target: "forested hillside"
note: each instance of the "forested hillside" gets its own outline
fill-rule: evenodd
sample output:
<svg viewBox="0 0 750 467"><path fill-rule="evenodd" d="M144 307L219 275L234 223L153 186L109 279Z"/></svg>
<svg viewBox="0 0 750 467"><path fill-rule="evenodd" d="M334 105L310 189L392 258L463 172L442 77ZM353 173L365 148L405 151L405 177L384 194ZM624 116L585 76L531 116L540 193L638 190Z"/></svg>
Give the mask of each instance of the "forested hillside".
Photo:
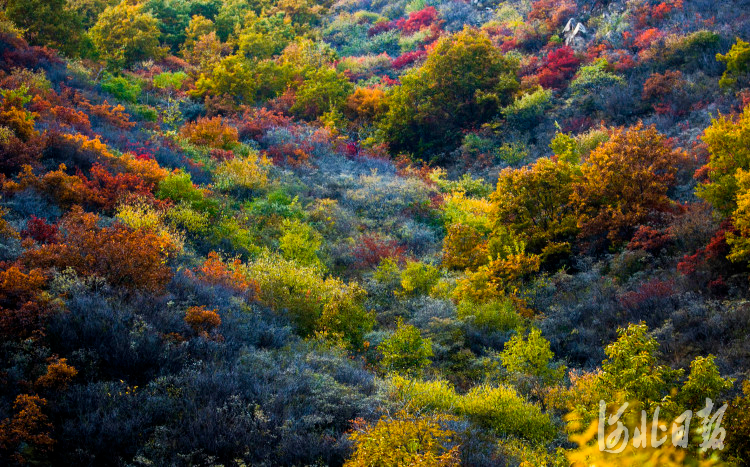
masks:
<svg viewBox="0 0 750 467"><path fill-rule="evenodd" d="M0 0L0 465L149 466L672 466L749 465L750 450L750 42L750 1L689 0ZM615 449L624 429L630 433L621 452Z"/></svg>

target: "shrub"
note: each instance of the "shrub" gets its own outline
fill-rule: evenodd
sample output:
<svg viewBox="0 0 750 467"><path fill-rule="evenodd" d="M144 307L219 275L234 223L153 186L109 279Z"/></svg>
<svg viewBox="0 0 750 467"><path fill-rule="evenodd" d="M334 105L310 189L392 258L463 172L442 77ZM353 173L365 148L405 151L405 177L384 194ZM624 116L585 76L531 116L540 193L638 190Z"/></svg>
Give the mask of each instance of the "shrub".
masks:
<svg viewBox="0 0 750 467"><path fill-rule="evenodd" d="M459 410L460 400L461 396L458 395L452 384L444 380L424 381L416 379L408 379L405 377L396 375L392 375L388 381L388 386L393 398L405 402L409 410L417 412L429 411L442 412L455 412Z"/></svg>
<svg viewBox="0 0 750 467"><path fill-rule="evenodd" d="M144 4L132 4L127 1L123 1L116 5L108 7L99 15L97 22L90 30L91 37L98 50L107 61L112 69L124 68L132 65L139 61L153 58L157 58L163 54L163 50L159 46L159 36L158 21L149 14L144 12Z"/></svg>
<svg viewBox="0 0 750 467"><path fill-rule="evenodd" d="M389 96L389 109L381 124L384 137L394 152L407 151L423 156L447 151L459 144L463 129L478 126L486 122L496 114L499 106L508 104L518 85L516 74L518 63L495 48L487 35L468 28L452 36L446 36L438 40L423 65L402 76L400 86L393 89Z"/></svg>
<svg viewBox="0 0 750 467"><path fill-rule="evenodd" d="M36 177L29 166L25 166L19 178L19 188L24 189L30 187L34 187L41 193L56 201L58 205L64 208L68 208L74 205L82 205L95 206L99 205L100 199L91 187L87 184L85 180L78 176L70 176L65 173L66 169L66 165L62 165L55 171L50 171L40 178Z"/></svg>
<svg viewBox="0 0 750 467"><path fill-rule="evenodd" d="M45 459L51 452L56 441L51 438L52 426L47 416L41 411L47 404L47 400L36 395L20 394L15 399L13 406L14 414L12 418L7 418L0 423L0 449L6 460L11 460L15 463L21 465L27 464L27 460Z"/></svg>
<svg viewBox="0 0 750 467"><path fill-rule="evenodd" d="M561 27L564 22L574 14L576 10L576 6L575 2L568 0L559 1L551 0L537 0L532 3L532 7L530 12L528 18L534 20L543 21L546 27L546 31L551 33Z"/></svg>
<svg viewBox="0 0 750 467"><path fill-rule="evenodd" d="M504 169L499 175L496 191L491 196L492 205L491 218L496 226L504 226L526 242L526 247L530 253L542 254L542 261L553 263L571 252L572 241L578 232L577 217L574 210L570 205L570 200L573 190L573 183L579 168L566 162L540 158L533 165L520 169ZM576 156L572 154L565 157L573 160Z"/></svg>
<svg viewBox="0 0 750 467"><path fill-rule="evenodd" d="M103 228L97 226L98 216L84 212L79 208L73 208L71 212L64 216L60 224L63 238L60 243L42 245L25 253L23 259L26 263L43 267L55 267L61 270L70 267L80 274L104 277L113 286L131 289L139 289L157 293L162 291L171 278L171 270L164 264L167 256L174 247L156 234L147 231L131 229L121 224Z"/></svg>
<svg viewBox="0 0 750 467"><path fill-rule="evenodd" d="M141 94L141 85L137 82L129 79L123 76L111 77L102 83L102 90L112 95L116 98L127 102L136 103Z"/></svg>
<svg viewBox="0 0 750 467"><path fill-rule="evenodd" d="M526 130L534 127L541 121L546 111L551 105L552 92L539 88L530 93L527 93L517 99L510 105L503 110L503 114L509 123L517 128Z"/></svg>
<svg viewBox="0 0 750 467"><path fill-rule="evenodd" d="M453 420L453 417L443 416L416 416L400 411L394 418L383 417L372 426L359 419L354 421L353 432L349 437L354 444L354 452L344 465L348 467L382 467L416 465L443 466L459 466L458 447L448 447L457 436L453 431L443 428L445 422Z"/></svg>
<svg viewBox="0 0 750 467"><path fill-rule="evenodd" d="M625 328L618 329L618 340L605 348L607 358L602 364L602 373L598 384L602 391L612 397L606 400L615 400L615 394L620 393L625 400L638 401L644 409L651 411L655 405L660 403L681 373L673 370L667 366L658 364L656 353L659 345L655 338L648 335L648 329L645 323L632 324Z"/></svg>
<svg viewBox="0 0 750 467"><path fill-rule="evenodd" d="M182 202L168 209L166 215L166 219L170 224L187 232L193 235L204 235L209 231L210 225L210 215L204 212L200 212L187 203Z"/></svg>
<svg viewBox="0 0 750 467"><path fill-rule="evenodd" d="M33 215L26 221L26 226L20 233L21 236L25 238L31 238L40 243L55 243L60 240L59 230L56 224L47 224L46 219L40 219Z"/></svg>
<svg viewBox="0 0 750 467"><path fill-rule="evenodd" d="M571 200L579 214L579 224L584 235L606 234L608 239L614 243L629 239L636 225L644 222L656 212L669 210L672 203L667 196L667 191L674 183L677 169L685 157L684 152L673 147L673 143L651 127L645 128L640 123L631 128L614 130L609 140L596 148L581 167L582 177L575 183Z"/></svg>
<svg viewBox="0 0 750 467"><path fill-rule="evenodd" d="M738 169L735 176L738 192L736 202L737 208L732 214L734 231L728 231L726 237L727 244L732 248L727 258L734 262L746 262L750 261L750 172L742 169Z"/></svg>
<svg viewBox="0 0 750 467"><path fill-rule="evenodd" d="M154 206L153 203L143 199L132 198L127 202L117 206L115 218L127 226L135 230L141 230L154 233L180 251L183 246L183 239L181 235L173 230L171 227L166 225L166 214L165 210Z"/></svg>
<svg viewBox="0 0 750 467"><path fill-rule="evenodd" d="M313 120L333 110L341 111L354 86L342 75L332 69L320 68L309 75L297 90L294 104L291 108L292 112L300 117Z"/></svg>
<svg viewBox="0 0 750 467"><path fill-rule="evenodd" d="M730 403L726 413L727 435L727 446L730 455L740 461L747 461L750 457L750 381L744 381L742 388L742 395L739 395Z"/></svg>
<svg viewBox="0 0 750 467"><path fill-rule="evenodd" d="M697 195L707 201L725 217L729 217L737 208L738 179L736 175L738 169L750 170L750 152L748 144L750 140L750 104L744 108L742 113L735 118L728 116L720 116L712 121L711 125L705 130L701 140L706 143L710 156L708 164L695 175L707 175L707 179L696 190Z"/></svg>
<svg viewBox="0 0 750 467"><path fill-rule="evenodd" d="M396 26L404 33L412 33L430 26L436 22L438 18L437 10L434 7L430 6L417 11L411 12L406 20L400 20L396 22Z"/></svg>
<svg viewBox="0 0 750 467"><path fill-rule="evenodd" d="M264 108L254 108L245 113L242 118L242 122L239 128L239 136L242 141L250 139L260 139L269 130L275 127L283 127L290 124L290 117L284 116L282 113Z"/></svg>
<svg viewBox="0 0 750 467"><path fill-rule="evenodd" d="M430 359L433 355L432 345L430 339L423 339L418 328L399 322L397 330L388 338L381 343L378 348L382 355L381 366L387 371L394 371L400 373L405 373L420 372L431 363Z"/></svg>
<svg viewBox="0 0 750 467"><path fill-rule="evenodd" d="M665 44L664 56L666 64L674 68L678 67L683 70L694 69L697 67L706 68L708 63L717 63L715 60L715 55L721 47L721 36L715 32L704 30L699 30L684 36L675 35L666 37ZM717 70L711 69L712 74Z"/></svg>
<svg viewBox="0 0 750 467"><path fill-rule="evenodd" d="M573 76L578 68L580 61L575 55L574 51L569 47L565 46L548 53L543 60L543 67L538 74L539 84L545 88L562 89Z"/></svg>
<svg viewBox="0 0 750 467"><path fill-rule="evenodd" d="M605 128L600 129L592 129L585 133L579 134L574 137L562 132L557 133L550 143L550 147L555 155L564 162L578 164L583 160L600 144L607 141L610 136L609 131Z"/></svg>
<svg viewBox="0 0 750 467"><path fill-rule="evenodd" d="M537 443L544 443L552 440L556 430L549 416L543 413L538 406L527 402L512 389L507 387L494 387L487 385L475 386L464 395L459 395L451 385L445 381L423 382L395 376L388 382L395 397L407 403L408 410L419 413L425 410L441 412L451 412L457 415L466 417L471 421L502 436L516 436Z"/></svg>
<svg viewBox="0 0 750 467"><path fill-rule="evenodd" d="M152 198L152 192L154 185L148 183L137 175L125 173L120 173L113 175L101 165L97 163L92 166L90 180L83 180L95 194L97 203L106 211L111 211L120 202L127 198L138 197L145 199Z"/></svg>
<svg viewBox="0 0 750 467"><path fill-rule="evenodd" d="M348 97L344 113L354 120L359 120L363 122L373 122L385 113L388 109L384 91L376 88L358 88Z"/></svg>
<svg viewBox="0 0 750 467"><path fill-rule="evenodd" d="M385 238L376 234L362 235L359 239L355 248L352 254L356 261L355 266L358 268L370 269L380 265L384 261L391 260L401 264L404 260L405 248L399 244L396 240Z"/></svg>
<svg viewBox="0 0 750 467"><path fill-rule="evenodd" d="M550 441L554 436L556 431L549 416L543 413L538 406L528 403L511 388L482 385L473 388L461 398L459 411L470 420L501 435L508 436L517 436L535 442L544 443Z"/></svg>
<svg viewBox="0 0 750 467"><path fill-rule="evenodd" d="M355 284L344 284L341 280L331 277L324 279L319 269L300 265L298 262L275 256L263 255L243 268L247 275L258 283L260 301L280 313L286 314L295 325L301 335L308 336L317 331L338 335L355 347L362 346L363 336L373 327L374 318L362 308L363 290Z"/></svg>
<svg viewBox="0 0 750 467"><path fill-rule="evenodd" d="M238 143L238 130L235 128L224 123L221 117L216 116L212 118L204 117L193 123L186 123L181 130L181 135L193 144L200 146L230 150L234 148Z"/></svg>
<svg viewBox="0 0 750 467"><path fill-rule="evenodd" d="M216 252L210 252L201 266L195 268L188 272L188 275L195 277L199 280L212 286L218 286L233 290L243 295L248 298L254 298L258 292L258 284L253 280L246 277L242 269L242 263L238 258L231 261L223 261Z"/></svg>
<svg viewBox="0 0 750 467"><path fill-rule="evenodd" d="M651 101L660 100L677 90L684 85L684 79L681 71L677 70L667 70L664 74L654 73L648 78L644 84L641 98L646 101Z"/></svg>
<svg viewBox="0 0 750 467"><path fill-rule="evenodd" d="M324 267L318 256L318 252L322 244L322 239L319 233L306 224L296 220L284 219L282 230L283 234L279 240L279 247L284 257L297 262L302 265L324 269Z"/></svg>
<svg viewBox="0 0 750 467"><path fill-rule="evenodd" d="M734 86L740 78L744 78L750 70L750 43L737 38L736 42L726 54L717 54L716 59L726 64L726 70L720 79L719 84L722 88L726 88Z"/></svg>
<svg viewBox="0 0 750 467"><path fill-rule="evenodd" d="M256 152L251 152L245 157L239 158L239 157L224 161L218 166L214 172L214 186L219 190L237 194L252 193L265 190L268 186L268 173L271 163L265 156L259 156Z"/></svg>
<svg viewBox="0 0 750 467"><path fill-rule="evenodd" d="M218 313L218 310L209 310L201 306L194 306L187 309L184 320L193 330L196 334L203 335L207 335L221 325L221 319Z"/></svg>
<svg viewBox="0 0 750 467"><path fill-rule="evenodd" d="M429 294L432 289L437 283L441 275L440 270L432 265L410 260L401 274L401 286L405 295L413 296Z"/></svg>
<svg viewBox="0 0 750 467"><path fill-rule="evenodd" d="M590 65L584 66L579 69L574 80L571 82L570 89L574 96L588 96L595 95L611 87L622 86L625 84L623 78L608 71L609 65L605 59L600 59Z"/></svg>
<svg viewBox="0 0 750 467"><path fill-rule="evenodd" d="M179 91L182 87L184 82L188 79L188 75L184 72L180 71L181 72L163 72L153 77L153 84L156 88L174 90Z"/></svg>
<svg viewBox="0 0 750 467"><path fill-rule="evenodd" d="M73 366L67 364L67 359L62 358L54 360L47 365L46 373L39 377L34 384L37 390L54 391L58 391L65 390L70 382L75 378L78 372Z"/></svg>
<svg viewBox="0 0 750 467"><path fill-rule="evenodd" d="M455 299L460 300L468 299L478 302L484 302L502 297L509 293L514 293L525 279L533 273L538 271L540 266L540 256L526 254L524 243L515 238L510 238L509 243L500 245L500 251L491 252L490 257L497 256L475 271L468 273L464 278L460 280L453 294ZM499 244L503 242L494 242Z"/></svg>
<svg viewBox="0 0 750 467"><path fill-rule="evenodd" d="M565 371L565 367L552 367L552 360L554 355L550 348L550 343L541 335L541 331L533 327L525 338L519 333L513 336L505 345L500 357L505 368L514 380L518 380L524 377L532 377L537 379L544 385L555 383L561 380Z"/></svg>
<svg viewBox="0 0 750 467"><path fill-rule="evenodd" d="M482 330L489 332L509 332L517 328L522 325L524 320L520 315L513 300L506 297L488 301L484 303L476 303L470 300L463 300L458 304L457 311L458 317L465 321L469 321L474 326Z"/></svg>
<svg viewBox="0 0 750 467"><path fill-rule="evenodd" d="M161 199L169 199L177 203L185 203L195 209L205 209L208 205L204 192L193 184L190 174L186 172L177 171L170 174L163 180L159 184L156 196Z"/></svg>
<svg viewBox="0 0 750 467"><path fill-rule="evenodd" d="M25 166L36 166L42 154L43 147L42 142L38 138L34 138L28 142L23 141L15 135L14 131L7 127L0 125L0 174L5 175L13 175L20 169Z"/></svg>
<svg viewBox="0 0 750 467"><path fill-rule="evenodd" d="M51 310L42 294L42 287L46 286L47 276L41 269L31 269L26 272L18 266L14 265L6 268L0 272L0 331L5 336L12 339L27 338L38 334L42 331L46 318Z"/></svg>
<svg viewBox="0 0 750 467"><path fill-rule="evenodd" d="M484 265L489 261L489 252L487 248L487 242L486 235L474 226L457 223L448 226L447 233L443 240L442 262L442 266L450 269L459 270L475 270Z"/></svg>
<svg viewBox="0 0 750 467"><path fill-rule="evenodd" d="M400 70L421 61L427 57L427 51L420 49L417 50L406 52L394 59L391 65L395 70Z"/></svg>

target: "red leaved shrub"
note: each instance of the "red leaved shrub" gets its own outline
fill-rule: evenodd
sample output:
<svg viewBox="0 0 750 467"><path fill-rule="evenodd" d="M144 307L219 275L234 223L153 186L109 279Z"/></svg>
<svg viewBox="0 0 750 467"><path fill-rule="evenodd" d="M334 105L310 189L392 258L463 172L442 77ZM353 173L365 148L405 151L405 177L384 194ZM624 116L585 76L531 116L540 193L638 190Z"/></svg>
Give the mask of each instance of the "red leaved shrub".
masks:
<svg viewBox="0 0 750 467"><path fill-rule="evenodd" d="M539 84L546 88L560 89L566 86L567 82L572 78L578 68L580 61L576 56L572 48L565 46L550 52L543 60L543 66L538 75Z"/></svg>
<svg viewBox="0 0 750 467"><path fill-rule="evenodd" d="M76 206L60 221L59 226L63 237L59 243L42 245L24 253L21 260L30 267L64 269L70 267L82 275L95 275L105 278L111 285L128 289L146 290L155 293L162 292L173 275L166 263L167 257L174 247L169 240L152 232L141 230L134 230L122 224L117 223L109 227L98 227L98 215L83 212L81 208Z"/></svg>
<svg viewBox="0 0 750 467"><path fill-rule="evenodd" d="M412 12L407 19L402 19L396 22L396 26L405 33L413 33L430 26L437 22L438 18L438 12L434 7L430 6L418 11Z"/></svg>
<svg viewBox="0 0 750 467"><path fill-rule="evenodd" d="M202 265L198 267L186 272L187 276L193 277L207 284L214 286L220 286L239 293L248 299L253 299L258 293L258 286L256 282L248 279L245 275L238 271L241 261L236 259L228 263L222 260L216 252L210 252Z"/></svg>
<svg viewBox="0 0 750 467"><path fill-rule="evenodd" d="M59 240L59 230L56 224L47 224L46 219L40 218L32 215L27 222L26 227L20 233L23 238L30 238L40 243L57 243Z"/></svg>
<svg viewBox="0 0 750 467"><path fill-rule="evenodd" d="M427 54L425 50L414 50L416 51L407 52L394 59L392 63L392 67L396 70L401 69L414 63L425 58L426 58Z"/></svg>
<svg viewBox="0 0 750 467"><path fill-rule="evenodd" d="M368 234L361 236L353 253L355 260L355 267L361 269L366 269L376 267L385 258L391 258L399 262L405 262L404 252L405 254L405 248L399 245L398 242L392 239L385 239L376 234Z"/></svg>

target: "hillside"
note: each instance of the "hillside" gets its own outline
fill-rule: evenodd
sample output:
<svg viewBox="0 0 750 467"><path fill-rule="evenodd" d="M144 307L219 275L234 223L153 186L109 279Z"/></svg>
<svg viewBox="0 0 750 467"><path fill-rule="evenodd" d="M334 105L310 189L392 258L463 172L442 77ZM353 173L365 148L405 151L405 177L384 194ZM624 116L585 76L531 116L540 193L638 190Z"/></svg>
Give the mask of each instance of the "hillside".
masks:
<svg viewBox="0 0 750 467"><path fill-rule="evenodd" d="M0 16L0 465L157 466L408 466L510 466L749 465L750 451L750 43L750 2L690 0L468 0L1 0ZM648 439L636 436L655 418L666 426ZM692 423L681 445L677 426Z"/></svg>

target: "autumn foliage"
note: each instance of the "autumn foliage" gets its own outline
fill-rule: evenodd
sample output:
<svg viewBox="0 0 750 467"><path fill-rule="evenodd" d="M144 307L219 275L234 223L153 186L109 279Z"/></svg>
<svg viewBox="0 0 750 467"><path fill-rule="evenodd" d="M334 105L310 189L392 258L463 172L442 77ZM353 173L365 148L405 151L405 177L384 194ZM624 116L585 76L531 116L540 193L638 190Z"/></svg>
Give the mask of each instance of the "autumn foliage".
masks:
<svg viewBox="0 0 750 467"><path fill-rule="evenodd" d="M234 127L228 125L219 117L201 118L195 122L186 124L181 131L182 135L192 143L201 146L206 146L219 149L231 149L238 143L238 130Z"/></svg>
<svg viewBox="0 0 750 467"><path fill-rule="evenodd" d="M639 124L631 128L614 130L609 140L595 149L581 166L581 180L575 184L571 200L580 214L578 224L585 236L605 235L612 243L630 238L634 227L648 220L653 214L671 209L672 204L667 195L667 191L674 183L678 166L685 156L681 150L674 148L672 143L654 128Z"/></svg>
<svg viewBox="0 0 750 467"><path fill-rule="evenodd" d="M60 270L70 267L80 274L101 276L108 280L113 286L136 290L140 289L158 292L164 288L171 277L171 272L166 263L167 256L173 247L166 239L151 232L131 229L121 224L115 224L110 227L101 227L97 225L99 218L94 214L84 212L79 208L74 208L61 221L59 226L63 237L60 243L42 245L27 252L22 260L27 264L43 268L55 267Z"/></svg>
<svg viewBox="0 0 750 467"><path fill-rule="evenodd" d="M203 307L194 306L189 308L186 312L185 321L193 330L196 334L203 335L207 335L221 324L221 319L216 310L208 310Z"/></svg>
<svg viewBox="0 0 750 467"><path fill-rule="evenodd" d="M578 68L580 61L575 55L574 51L569 47L566 46L550 52L543 60L543 66L541 70L538 74L539 84L546 88L560 89L572 78Z"/></svg>
<svg viewBox="0 0 750 467"><path fill-rule="evenodd" d="M0 271L0 332L8 338L27 338L42 333L44 321L51 310L48 301L42 293L48 278L42 269L35 268L28 270L17 265L11 265Z"/></svg>
<svg viewBox="0 0 750 467"><path fill-rule="evenodd" d="M14 415L0 422L0 449L7 458L19 464L26 464L27 457L36 458L43 457L51 452L56 441L51 438L52 425L42 409L47 405L47 400L35 395L22 394L16 397L13 407Z"/></svg>
<svg viewBox="0 0 750 467"><path fill-rule="evenodd" d="M227 262L221 259L218 253L214 252L210 252L202 265L189 272L189 274L200 280L212 285L224 287L237 292L249 298L256 297L258 290L258 286L256 282L247 278L239 269L241 265L241 260L235 259Z"/></svg>

